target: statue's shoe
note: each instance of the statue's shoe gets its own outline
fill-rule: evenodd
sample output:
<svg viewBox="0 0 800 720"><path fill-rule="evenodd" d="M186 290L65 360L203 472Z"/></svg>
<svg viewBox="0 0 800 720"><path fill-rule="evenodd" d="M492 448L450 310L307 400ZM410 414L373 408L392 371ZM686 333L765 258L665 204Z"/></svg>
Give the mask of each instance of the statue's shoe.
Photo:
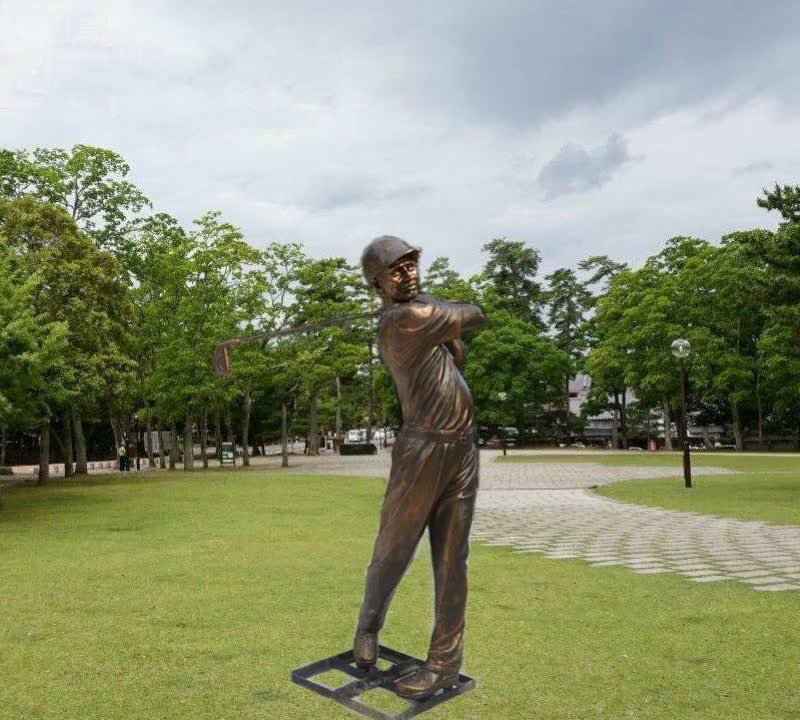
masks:
<svg viewBox="0 0 800 720"><path fill-rule="evenodd" d="M378 659L378 634L376 633L358 630L354 639L353 650L355 661L357 666L363 669L367 669L375 665Z"/></svg>
<svg viewBox="0 0 800 720"><path fill-rule="evenodd" d="M414 673L395 682L394 689L397 695L405 698L419 700L430 696L440 689L455 686L458 681L458 672L451 672L441 673L435 672L423 666Z"/></svg>

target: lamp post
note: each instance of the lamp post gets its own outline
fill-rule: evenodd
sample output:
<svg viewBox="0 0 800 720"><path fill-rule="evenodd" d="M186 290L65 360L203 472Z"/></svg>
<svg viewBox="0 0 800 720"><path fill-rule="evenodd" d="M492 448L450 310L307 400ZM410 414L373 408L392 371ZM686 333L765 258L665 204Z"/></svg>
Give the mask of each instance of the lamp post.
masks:
<svg viewBox="0 0 800 720"><path fill-rule="evenodd" d="M688 439L688 422L686 398L686 378L685 359L690 355L691 349L690 343L687 340L678 338L671 345L672 354L680 361L680 383L682 426L683 458L684 479L686 488L692 488L691 476L690 453Z"/></svg>
<svg viewBox="0 0 800 720"><path fill-rule="evenodd" d="M507 393L503 391L496 393L497 400L501 403L502 411L502 417L504 423L506 421L505 410L505 403L508 397ZM502 443L503 455L506 456L507 454L507 444L505 424L502 427Z"/></svg>

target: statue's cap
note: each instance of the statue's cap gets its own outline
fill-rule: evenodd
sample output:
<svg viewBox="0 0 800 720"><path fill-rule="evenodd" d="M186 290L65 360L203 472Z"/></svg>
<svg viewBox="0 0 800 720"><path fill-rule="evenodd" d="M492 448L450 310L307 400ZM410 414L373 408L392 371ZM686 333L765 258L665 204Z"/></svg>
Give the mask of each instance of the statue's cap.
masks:
<svg viewBox="0 0 800 720"><path fill-rule="evenodd" d="M388 235L384 235L373 239L364 250L361 257L361 263L364 276L369 284L373 285L378 275L398 260L407 256L412 256L415 261L419 256L420 250L410 245L400 238Z"/></svg>

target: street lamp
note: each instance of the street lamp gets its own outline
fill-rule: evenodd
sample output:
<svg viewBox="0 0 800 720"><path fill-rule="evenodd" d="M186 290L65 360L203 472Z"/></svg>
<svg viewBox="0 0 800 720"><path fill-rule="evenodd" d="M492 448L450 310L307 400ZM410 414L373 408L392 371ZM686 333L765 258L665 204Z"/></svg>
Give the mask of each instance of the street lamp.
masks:
<svg viewBox="0 0 800 720"><path fill-rule="evenodd" d="M502 417L504 423L506 421L505 414L505 403L508 398L508 393L501 391L496 394L498 400L501 404L503 412ZM502 426L502 443L503 455L506 456L507 454L507 450L506 431L505 426Z"/></svg>
<svg viewBox="0 0 800 720"><path fill-rule="evenodd" d="M686 378L685 359L690 355L691 349L690 343L687 340L678 338L671 345L672 354L680 360L680 388L682 411L682 422L683 462L685 485L686 488L692 488L691 476L690 453L688 439L688 425L686 399Z"/></svg>

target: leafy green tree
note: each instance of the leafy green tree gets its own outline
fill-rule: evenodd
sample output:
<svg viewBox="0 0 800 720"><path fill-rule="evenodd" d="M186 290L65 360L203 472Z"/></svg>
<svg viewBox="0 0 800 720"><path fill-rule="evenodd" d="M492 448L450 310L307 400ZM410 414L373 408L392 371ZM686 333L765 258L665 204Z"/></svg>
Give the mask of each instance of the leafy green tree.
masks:
<svg viewBox="0 0 800 720"><path fill-rule="evenodd" d="M764 326L764 297L758 290L764 286L765 265L750 256L747 233L734 233L723 238L721 247L707 247L687 262L683 275L693 321L699 332L696 368L707 367L705 374L700 376L698 386L706 403L725 402L729 408L737 449L743 450L745 422L755 414L760 437L762 433L761 389L759 379L763 372L759 365L758 342Z"/></svg>
<svg viewBox="0 0 800 720"><path fill-rule="evenodd" d="M569 383L577 368L577 361L582 357L585 345L585 340L582 333L586 313L591 306L592 295L584 284L580 282L572 269L560 268L545 277L548 287L544 295L548 306L548 320L554 343L570 358L570 365L562 381L563 393L562 399L564 427L567 433L570 429Z"/></svg>
<svg viewBox="0 0 800 720"><path fill-rule="evenodd" d="M683 333L684 327L676 322L679 301L671 277L662 271L657 260L650 258L642 269L634 271L622 271L612 279L607 294L598 300L594 319L592 348L586 362L586 367L599 392L615 393L624 398L625 387L632 387L640 401L648 407L662 407L665 418L665 439L667 448L671 448L670 421L674 395L677 391L677 373L669 349L671 341Z"/></svg>
<svg viewBox="0 0 800 720"><path fill-rule="evenodd" d="M800 448L800 394L796 391L800 385L800 282L800 186L776 186L772 192L764 190L764 196L757 200L758 205L769 210L778 210L783 220L776 232L752 231L742 238L752 253L766 264L767 271L763 284L765 327L758 341L759 362L763 372L763 387L771 397L770 423L775 427L791 429L795 433L796 445Z"/></svg>
<svg viewBox="0 0 800 720"><path fill-rule="evenodd" d="M786 223L800 224L800 186L791 186L787 185L783 186L776 184L772 191L764 190L763 196L757 199L758 206L770 210L778 210Z"/></svg>
<svg viewBox="0 0 800 720"><path fill-rule="evenodd" d="M606 293L610 282L619 272L629 269L627 263L620 262L616 261L605 255L594 255L579 261L578 266L580 270L593 273L584 281L585 288L591 288L597 286L602 283L599 291L593 294L589 302L594 305L598 297Z"/></svg>
<svg viewBox="0 0 800 720"><path fill-rule="evenodd" d="M0 329L0 389L0 425L21 428L39 427L41 456L39 482L47 482L49 467L49 443L51 419L78 392L76 359L80 356L73 348L76 324L71 322L58 299L60 289L54 271L63 257L68 257L82 268L80 252L75 246L80 244L81 237L63 211L47 203L41 203L30 197L21 197L14 200L0 200ZM87 240L93 253L95 247Z"/></svg>
<svg viewBox="0 0 800 720"><path fill-rule="evenodd" d="M68 151L60 148L37 148L32 151L22 150L0 150L0 191L6 197L30 194L64 208L79 228L93 237L99 246L127 253L129 249L125 236L131 217L150 204L146 196L127 179L130 168L120 155L108 149L79 144Z"/></svg>
<svg viewBox="0 0 800 720"><path fill-rule="evenodd" d="M480 278L482 282L482 301L488 314L495 308L529 323L538 330L545 329L542 319L543 291L536 277L541 260L540 252L519 241L511 241L504 238L495 238L483 245L483 251L489 254Z"/></svg>
<svg viewBox="0 0 800 720"><path fill-rule="evenodd" d="M441 299L450 301L476 303L479 299L479 292L478 283L464 278L456 271L451 268L448 258L440 256L434 259L427 271L422 276L422 286L425 293Z"/></svg>
<svg viewBox="0 0 800 720"><path fill-rule="evenodd" d="M150 276L142 286L142 292L153 300L147 327L157 338L152 373L148 389L160 418L168 419L173 427L182 420L184 428L184 468L193 470L193 430L195 422L201 425L208 408L213 407L226 392L225 382L214 375L211 360L216 343L231 336L253 315L262 292L262 283L257 267L262 255L245 242L238 228L221 220L219 212L210 212L195 221L193 230L186 233L171 219L161 218L152 239L159 251L150 258Z"/></svg>
<svg viewBox="0 0 800 720"><path fill-rule="evenodd" d="M464 373L472 391L478 411L478 420L482 423L505 425L510 421L521 429L537 425L541 427L548 406L558 403L561 397L563 378L571 365L569 356L544 335L532 332L530 324L507 314L496 313L470 342L470 356Z"/></svg>
<svg viewBox="0 0 800 720"><path fill-rule="evenodd" d="M319 447L319 406L321 396L330 396L335 390L336 378L349 378L361 372L367 387L367 421L370 428L374 419L373 373L377 359L374 352L374 331L372 322L365 321L346 327L334 327L298 340L298 369L302 368L303 381L299 387L309 411L308 435L310 452L317 455ZM309 260L300 267L290 315L294 324L318 322L335 317L354 315L367 311L374 301L368 294L360 272L340 258L327 258L319 260Z"/></svg>

